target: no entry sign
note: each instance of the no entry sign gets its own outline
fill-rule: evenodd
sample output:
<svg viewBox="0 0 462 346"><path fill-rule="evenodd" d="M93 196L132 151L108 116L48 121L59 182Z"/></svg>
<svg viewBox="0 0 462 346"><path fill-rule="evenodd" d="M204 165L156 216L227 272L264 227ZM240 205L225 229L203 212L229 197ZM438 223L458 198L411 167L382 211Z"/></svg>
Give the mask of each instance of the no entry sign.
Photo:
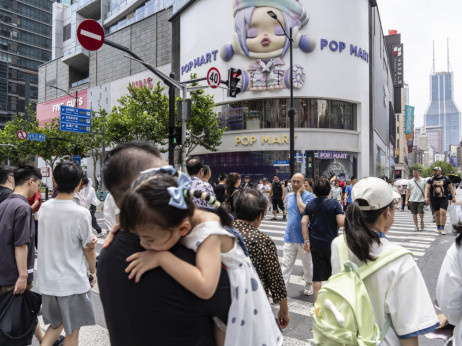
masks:
<svg viewBox="0 0 462 346"><path fill-rule="evenodd" d="M26 140L28 135L27 136L27 132L22 130L21 130L17 132L17 138L20 140Z"/></svg>
<svg viewBox="0 0 462 346"><path fill-rule="evenodd" d="M82 22L79 26L77 30L77 34L78 40L83 47L88 50L94 51L100 49L104 42L104 31L100 24L94 20L88 19Z"/></svg>
<svg viewBox="0 0 462 346"><path fill-rule="evenodd" d="M207 74L207 81L211 88L217 88L219 85L221 81L221 77L219 71L215 67L211 67L213 68L210 68Z"/></svg>

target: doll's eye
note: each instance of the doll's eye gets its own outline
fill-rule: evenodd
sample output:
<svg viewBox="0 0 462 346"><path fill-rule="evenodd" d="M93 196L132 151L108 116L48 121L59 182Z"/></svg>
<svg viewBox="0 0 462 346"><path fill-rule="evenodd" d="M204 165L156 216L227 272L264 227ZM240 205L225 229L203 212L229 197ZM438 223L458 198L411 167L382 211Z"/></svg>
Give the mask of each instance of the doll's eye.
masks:
<svg viewBox="0 0 462 346"><path fill-rule="evenodd" d="M275 26L274 34L278 36L284 36L285 34L281 26L277 26L276 28Z"/></svg>
<svg viewBox="0 0 462 346"><path fill-rule="evenodd" d="M253 38L257 37L258 33L258 30L255 28L249 28L247 31L247 38Z"/></svg>

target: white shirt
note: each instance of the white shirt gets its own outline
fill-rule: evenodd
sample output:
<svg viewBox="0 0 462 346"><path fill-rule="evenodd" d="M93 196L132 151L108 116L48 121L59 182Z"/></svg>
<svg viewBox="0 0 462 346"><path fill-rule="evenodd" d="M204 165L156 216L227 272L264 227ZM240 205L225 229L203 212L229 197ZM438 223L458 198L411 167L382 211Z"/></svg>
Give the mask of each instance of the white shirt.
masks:
<svg viewBox="0 0 462 346"><path fill-rule="evenodd" d="M271 191L271 187L270 184L265 184L264 186L263 184L260 190L263 194L266 199L269 200L269 192Z"/></svg>
<svg viewBox="0 0 462 346"><path fill-rule="evenodd" d="M113 225L117 223L116 216L116 215L120 214L120 210L119 209L115 203L113 196L109 193L108 193L104 202L104 208L103 212L104 214L104 220L106 227L107 225L108 230L111 230Z"/></svg>
<svg viewBox="0 0 462 346"><path fill-rule="evenodd" d="M441 267L436 288L436 297L440 307L450 323L456 326L454 330L454 346L462 346L462 264L462 248L457 248L455 242L448 250Z"/></svg>
<svg viewBox="0 0 462 346"><path fill-rule="evenodd" d="M410 255L404 255L391 262L369 276L363 280L374 308L376 323L381 330L386 320L387 316L391 316L392 326L388 332L382 345L401 345L398 336L408 336L434 326L439 323L423 277L414 260ZM332 243L332 253L331 258L332 274L340 272L340 267L337 241L337 237ZM374 242L372 248L372 255L375 256L395 245L385 238L380 238L381 246ZM350 250L350 260L359 266L363 264Z"/></svg>
<svg viewBox="0 0 462 346"><path fill-rule="evenodd" d="M83 250L87 243L92 243L91 216L90 211L78 205L72 201L52 199L42 205L38 213L38 226L40 232L37 262L37 271L35 285L35 290L39 293L54 296L66 296L88 292L90 288L89 280L87 274L87 265Z"/></svg>

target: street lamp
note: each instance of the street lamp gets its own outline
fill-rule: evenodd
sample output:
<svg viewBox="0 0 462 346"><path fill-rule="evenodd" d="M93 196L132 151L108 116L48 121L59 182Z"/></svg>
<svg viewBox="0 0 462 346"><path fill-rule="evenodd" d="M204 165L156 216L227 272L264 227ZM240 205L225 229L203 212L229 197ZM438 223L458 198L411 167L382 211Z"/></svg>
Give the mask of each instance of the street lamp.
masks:
<svg viewBox="0 0 462 346"><path fill-rule="evenodd" d="M288 36L284 27L280 21L277 16L273 11L267 11L268 15L279 23L285 35L288 39L290 44L290 109L288 113L290 122L290 134L289 138L290 152L290 179L294 174L295 153L294 144L295 139L294 126L294 118L295 112L294 108L293 85L293 46L292 27L290 27L289 34Z"/></svg>
<svg viewBox="0 0 462 346"><path fill-rule="evenodd" d="M72 95L67 91L56 86L52 85L49 86L49 87L54 89L59 90L65 93L69 96L73 98L75 98L75 106L77 109L78 105L78 91L75 92L75 96Z"/></svg>

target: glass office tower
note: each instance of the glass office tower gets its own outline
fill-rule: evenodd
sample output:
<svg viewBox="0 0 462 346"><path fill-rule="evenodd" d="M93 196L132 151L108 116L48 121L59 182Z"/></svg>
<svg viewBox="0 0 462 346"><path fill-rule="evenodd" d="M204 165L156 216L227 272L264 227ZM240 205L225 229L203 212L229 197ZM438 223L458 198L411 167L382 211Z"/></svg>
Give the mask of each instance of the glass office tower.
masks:
<svg viewBox="0 0 462 346"><path fill-rule="evenodd" d="M431 101L424 118L426 127L434 126L442 128L441 145L441 154L449 150L449 145L459 145L460 141L460 112L455 103L453 97L453 72L439 72L437 73L433 73L430 77Z"/></svg>
<svg viewBox="0 0 462 346"><path fill-rule="evenodd" d="M24 112L29 103L37 104L38 92L38 66L51 59L51 39L52 5L53 1L49 0L0 0L0 127L4 127L6 122L13 116Z"/></svg>

